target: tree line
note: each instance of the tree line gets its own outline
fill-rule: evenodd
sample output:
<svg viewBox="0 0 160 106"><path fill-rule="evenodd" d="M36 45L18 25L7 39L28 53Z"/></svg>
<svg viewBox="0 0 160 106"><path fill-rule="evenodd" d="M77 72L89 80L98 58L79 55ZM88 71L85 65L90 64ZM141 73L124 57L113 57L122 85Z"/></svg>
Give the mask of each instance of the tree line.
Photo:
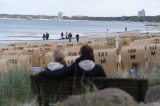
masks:
<svg viewBox="0 0 160 106"><path fill-rule="evenodd" d="M140 16L142 17L134 16L130 16L114 17L97 17L81 16L70 16L72 17L67 16L63 16L63 19L66 20L87 20L102 21L125 21L140 22L160 22L160 15L156 16ZM9 14L0 14L0 18L11 18L26 19L57 19L58 17L59 16L55 16L39 15L25 15L11 14L13 15Z"/></svg>

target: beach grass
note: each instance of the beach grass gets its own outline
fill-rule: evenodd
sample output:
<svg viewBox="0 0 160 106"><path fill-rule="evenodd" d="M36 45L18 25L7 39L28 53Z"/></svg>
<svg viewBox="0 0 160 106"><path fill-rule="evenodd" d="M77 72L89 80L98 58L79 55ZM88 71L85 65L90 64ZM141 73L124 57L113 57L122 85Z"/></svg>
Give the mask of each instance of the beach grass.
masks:
<svg viewBox="0 0 160 106"><path fill-rule="evenodd" d="M0 106L13 106L13 105L15 106L22 103L29 102L31 100L33 100L32 97L30 84L30 80L29 75L30 73L27 71L22 70L17 68L13 69L8 71L9 72L1 73L0 76Z"/></svg>

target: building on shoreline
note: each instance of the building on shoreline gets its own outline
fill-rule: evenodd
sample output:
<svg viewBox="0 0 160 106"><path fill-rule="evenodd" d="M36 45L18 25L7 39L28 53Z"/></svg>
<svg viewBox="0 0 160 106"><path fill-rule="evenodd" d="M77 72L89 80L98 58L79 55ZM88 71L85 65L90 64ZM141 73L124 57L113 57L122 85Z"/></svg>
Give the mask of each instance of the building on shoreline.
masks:
<svg viewBox="0 0 160 106"><path fill-rule="evenodd" d="M62 20L63 18L63 13L62 12L58 12L58 20Z"/></svg>
<svg viewBox="0 0 160 106"><path fill-rule="evenodd" d="M145 15L145 10L143 9L139 11L138 12L138 17L146 16Z"/></svg>

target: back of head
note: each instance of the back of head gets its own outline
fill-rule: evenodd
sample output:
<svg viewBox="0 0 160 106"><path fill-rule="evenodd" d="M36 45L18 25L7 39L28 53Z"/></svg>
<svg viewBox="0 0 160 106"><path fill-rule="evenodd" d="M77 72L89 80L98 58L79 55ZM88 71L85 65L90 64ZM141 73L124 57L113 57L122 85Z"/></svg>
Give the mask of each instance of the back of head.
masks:
<svg viewBox="0 0 160 106"><path fill-rule="evenodd" d="M53 52L54 60L57 62L59 62L63 64L65 63L64 59L64 55L61 50L57 50L59 49L53 51L55 52Z"/></svg>
<svg viewBox="0 0 160 106"><path fill-rule="evenodd" d="M83 45L80 50L80 53L81 57L86 59L93 60L94 62L94 58L93 49L91 47L87 45Z"/></svg>

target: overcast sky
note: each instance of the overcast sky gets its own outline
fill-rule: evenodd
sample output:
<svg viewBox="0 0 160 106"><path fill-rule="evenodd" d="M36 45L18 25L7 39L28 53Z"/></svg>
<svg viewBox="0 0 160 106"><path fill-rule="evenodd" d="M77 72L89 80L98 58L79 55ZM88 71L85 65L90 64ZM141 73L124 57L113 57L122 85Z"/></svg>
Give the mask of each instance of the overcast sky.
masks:
<svg viewBox="0 0 160 106"><path fill-rule="evenodd" d="M146 15L160 15L160 0L0 0L0 14L4 13L7 14L21 14L40 15L56 15L59 13L57 12L62 12L67 16L79 15L96 16L130 16L137 15L137 12L142 9L145 9L146 13Z"/></svg>

